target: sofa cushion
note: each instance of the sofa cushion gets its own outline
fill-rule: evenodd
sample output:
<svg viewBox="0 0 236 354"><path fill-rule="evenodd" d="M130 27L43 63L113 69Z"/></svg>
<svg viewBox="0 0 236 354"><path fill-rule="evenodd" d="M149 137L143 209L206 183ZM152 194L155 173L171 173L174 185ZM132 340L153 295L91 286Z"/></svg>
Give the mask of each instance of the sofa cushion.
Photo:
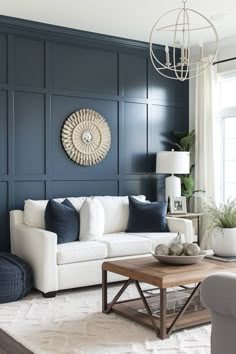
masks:
<svg viewBox="0 0 236 354"><path fill-rule="evenodd" d="M132 233L132 235L145 238L150 240L152 244L152 251L154 251L156 246L160 244L169 244L177 235L177 233L169 232L164 233L164 232L162 233ZM182 242L186 242L184 240L184 235L182 235Z"/></svg>
<svg viewBox="0 0 236 354"><path fill-rule="evenodd" d="M24 223L29 226L38 228L43 229L45 229L45 224L44 215L48 200L33 200L29 199L24 201ZM78 213L82 205L86 198L87 197L70 197L72 198L67 198L73 205L76 209ZM53 200L61 203L66 198L57 198Z"/></svg>
<svg viewBox="0 0 236 354"><path fill-rule="evenodd" d="M130 256L131 255L145 254L151 252L152 248L152 246L151 241L146 238L137 236L131 234L131 235L124 233L114 233L112 234L107 234L102 237L103 238L98 241L106 244L108 252L108 257Z"/></svg>
<svg viewBox="0 0 236 354"><path fill-rule="evenodd" d="M103 206L105 215L105 220L104 233L106 234L124 232L127 228L129 212L129 205L128 196L100 196L96 198L98 198L101 202ZM133 197L138 200L145 201L146 197L143 195Z"/></svg>
<svg viewBox="0 0 236 354"><path fill-rule="evenodd" d="M59 244L68 242L72 242L77 240L79 236L80 224L79 214L71 203L67 198L61 203L60 203L52 199L48 201L45 211L45 227L47 231L53 232L57 234L57 243Z"/></svg>
<svg viewBox="0 0 236 354"><path fill-rule="evenodd" d="M87 241L97 240L98 239L102 237L104 233L104 210L100 200L95 197L91 197L93 198L87 198L84 202L80 210L80 219L81 223L80 232L80 240Z"/></svg>
<svg viewBox="0 0 236 354"><path fill-rule="evenodd" d="M129 217L128 221L127 232L168 232L169 230L168 225L166 220L167 206L167 202L156 202L150 203L142 202L134 198L129 196Z"/></svg>
<svg viewBox="0 0 236 354"><path fill-rule="evenodd" d="M100 242L94 241L85 242L79 241L69 243L61 244L57 246L57 264L59 265L80 262L93 260L107 258L107 248L105 244Z"/></svg>

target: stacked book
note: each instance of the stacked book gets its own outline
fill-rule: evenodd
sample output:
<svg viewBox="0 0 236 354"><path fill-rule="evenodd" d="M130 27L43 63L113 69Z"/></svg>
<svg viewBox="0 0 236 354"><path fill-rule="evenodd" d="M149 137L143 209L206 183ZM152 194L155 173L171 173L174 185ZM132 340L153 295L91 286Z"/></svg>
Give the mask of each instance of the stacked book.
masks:
<svg viewBox="0 0 236 354"><path fill-rule="evenodd" d="M204 258L214 259L212 260L217 260L225 262L236 262L236 256L219 256L215 254L209 254Z"/></svg>

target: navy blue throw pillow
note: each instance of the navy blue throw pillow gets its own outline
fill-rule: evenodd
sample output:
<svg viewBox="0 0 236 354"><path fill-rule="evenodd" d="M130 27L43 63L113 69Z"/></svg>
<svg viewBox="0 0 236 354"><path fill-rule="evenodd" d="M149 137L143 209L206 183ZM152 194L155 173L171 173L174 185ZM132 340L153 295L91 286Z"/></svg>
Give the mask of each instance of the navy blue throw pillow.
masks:
<svg viewBox="0 0 236 354"><path fill-rule="evenodd" d="M129 213L128 226L126 232L168 232L169 230L168 225L166 220L167 206L167 202L151 202L153 203L142 202L133 197L129 196Z"/></svg>
<svg viewBox="0 0 236 354"><path fill-rule="evenodd" d="M76 241L78 239L80 227L80 221L79 214L74 207L71 202L67 199L60 203L52 199L50 199L47 204L45 211L45 227L47 231L53 232L57 234L57 242L58 244Z"/></svg>

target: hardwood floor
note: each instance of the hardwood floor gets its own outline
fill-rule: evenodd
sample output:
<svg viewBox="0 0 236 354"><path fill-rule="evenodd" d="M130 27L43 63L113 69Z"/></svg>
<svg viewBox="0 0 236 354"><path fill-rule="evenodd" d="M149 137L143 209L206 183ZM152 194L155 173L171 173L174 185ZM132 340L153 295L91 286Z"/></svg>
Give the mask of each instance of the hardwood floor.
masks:
<svg viewBox="0 0 236 354"><path fill-rule="evenodd" d="M15 340L3 331L0 328L0 354L33 354L33 352L32 352L27 349L22 345Z"/></svg>

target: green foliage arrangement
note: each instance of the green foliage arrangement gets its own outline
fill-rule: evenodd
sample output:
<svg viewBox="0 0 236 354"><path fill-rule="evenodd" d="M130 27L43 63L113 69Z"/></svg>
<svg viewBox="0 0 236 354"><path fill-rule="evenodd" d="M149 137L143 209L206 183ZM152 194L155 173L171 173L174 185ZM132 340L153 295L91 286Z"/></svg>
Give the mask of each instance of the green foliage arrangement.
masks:
<svg viewBox="0 0 236 354"><path fill-rule="evenodd" d="M176 142L174 142L174 144L178 149L180 151L191 151L195 143L195 130L193 129L192 131L188 132L175 132L173 133L175 137L178 141Z"/></svg>
<svg viewBox="0 0 236 354"><path fill-rule="evenodd" d="M179 151L189 151L191 155L195 142L195 130L193 129L192 131L188 132L173 132L174 137L177 141L173 142L173 145L178 148ZM181 180L181 187L182 189L181 194L186 197L187 201L187 205L189 201L189 199L196 193L201 192L203 191L198 190L194 190L195 183L193 178L191 175L194 168L194 164L192 164L190 168L190 174L186 175L182 175L180 176Z"/></svg>
<svg viewBox="0 0 236 354"><path fill-rule="evenodd" d="M233 200L228 199L227 202L218 206L214 203L209 204L205 208L207 225L205 226L209 229L215 229L236 228L236 199L231 199Z"/></svg>

